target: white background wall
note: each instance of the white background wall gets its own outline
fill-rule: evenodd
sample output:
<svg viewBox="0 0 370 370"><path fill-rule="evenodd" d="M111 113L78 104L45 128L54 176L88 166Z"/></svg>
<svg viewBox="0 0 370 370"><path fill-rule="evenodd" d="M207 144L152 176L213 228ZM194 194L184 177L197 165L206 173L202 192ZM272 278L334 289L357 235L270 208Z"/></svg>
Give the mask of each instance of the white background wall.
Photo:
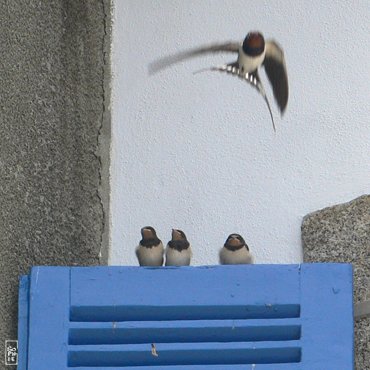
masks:
<svg viewBox="0 0 370 370"><path fill-rule="evenodd" d="M113 49L113 135L111 173L111 264L137 265L134 249L140 238L140 227L153 225L166 243L173 227L184 229L194 249L194 264L217 264L217 252L230 232L239 232L244 236L256 257L257 263L285 263L300 262L302 258L300 232L302 217L311 211L350 200L370 190L370 104L369 1L299 1L295 0L269 1L127 0L115 2ZM154 59L185 49L216 41L243 40L248 30L262 30L266 38L274 37L284 47L290 81L290 97L286 114L280 119L269 85L265 83L277 125L277 133L273 132L268 111L264 101L250 86L236 78L214 72L192 75L194 70L234 60L233 56L220 54L199 58L177 65L154 76L148 76L147 67Z"/></svg>

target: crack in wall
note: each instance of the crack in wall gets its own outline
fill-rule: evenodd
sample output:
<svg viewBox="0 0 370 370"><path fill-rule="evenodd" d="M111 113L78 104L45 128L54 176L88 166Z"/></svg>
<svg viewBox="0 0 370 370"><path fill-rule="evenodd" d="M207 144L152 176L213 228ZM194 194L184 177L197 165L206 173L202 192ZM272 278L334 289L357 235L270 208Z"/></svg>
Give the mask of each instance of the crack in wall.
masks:
<svg viewBox="0 0 370 370"><path fill-rule="evenodd" d="M100 119L100 124L97 135L96 152L94 154L99 163L98 175L99 177L99 184L97 194L102 210L102 231L100 237L100 249L97 257L99 264L103 263L107 263L108 258L109 238L109 154L110 148L109 141L110 131L107 127L106 135L103 134L103 128L110 125L110 116L109 111L110 91L106 87L110 80L110 47L111 13L106 11L111 8L111 0L101 0L103 16L103 34L101 43L102 47L101 51L103 64L102 69L101 87L102 89L102 111ZM105 155L104 159L101 158L104 153Z"/></svg>

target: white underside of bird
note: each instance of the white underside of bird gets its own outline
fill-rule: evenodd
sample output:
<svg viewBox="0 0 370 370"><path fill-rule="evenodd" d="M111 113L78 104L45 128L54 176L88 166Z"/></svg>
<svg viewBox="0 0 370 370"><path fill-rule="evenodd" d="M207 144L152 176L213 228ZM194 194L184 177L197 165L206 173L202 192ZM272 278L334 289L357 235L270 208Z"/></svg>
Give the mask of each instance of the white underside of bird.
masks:
<svg viewBox="0 0 370 370"><path fill-rule="evenodd" d="M164 248L162 243L160 243L156 246L154 246L150 248L140 245L139 244L136 248L136 254L139 261L140 266L162 266L163 262L163 260Z"/></svg>
<svg viewBox="0 0 370 370"><path fill-rule="evenodd" d="M237 63L238 63L239 67L242 68L244 73L249 73L253 72L259 68L262 64L265 58L266 51L266 47L265 50L261 55L252 57L245 54L242 50L242 45L240 45Z"/></svg>
<svg viewBox="0 0 370 370"><path fill-rule="evenodd" d="M221 264L253 264L254 260L252 254L244 247L238 250L236 250L232 251L224 247L220 250L219 257L219 259Z"/></svg>
<svg viewBox="0 0 370 370"><path fill-rule="evenodd" d="M186 266L190 265L190 262L192 255L191 247L190 246L186 249L179 251L175 249L168 246L166 248L166 258L165 265L168 266Z"/></svg>

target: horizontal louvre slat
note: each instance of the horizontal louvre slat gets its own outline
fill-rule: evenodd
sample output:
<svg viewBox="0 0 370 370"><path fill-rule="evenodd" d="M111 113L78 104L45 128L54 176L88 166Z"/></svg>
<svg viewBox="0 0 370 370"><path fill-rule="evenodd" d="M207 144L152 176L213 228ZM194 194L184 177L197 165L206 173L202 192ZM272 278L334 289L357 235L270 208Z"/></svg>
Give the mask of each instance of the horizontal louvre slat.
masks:
<svg viewBox="0 0 370 370"><path fill-rule="evenodd" d="M95 267L91 269L75 267L71 269L71 288L70 303L71 307L92 307L123 306L127 305L132 307L145 306L165 306L169 307L182 306L234 306L266 304L300 304L300 265L244 265L234 266L220 266L146 267L124 267L120 266L108 267ZM116 318L108 321L125 321Z"/></svg>
<svg viewBox="0 0 370 370"><path fill-rule="evenodd" d="M258 364L258 368L256 364L235 364L229 365L225 364L219 365L212 364L212 365L169 365L138 366L132 366L118 367L114 366L104 367L99 366L99 370L165 370L302 370L302 363L284 363L282 364ZM78 367L78 370L96 370L96 367Z"/></svg>
<svg viewBox="0 0 370 370"><path fill-rule="evenodd" d="M299 319L271 319L269 320L220 320L206 321L202 320L194 321L131 322L95 323L76 322L72 323L69 332L69 344L73 345L94 344L123 344L156 343L208 342L286 341L287 340L300 340L301 330Z"/></svg>
<svg viewBox="0 0 370 370"><path fill-rule="evenodd" d="M191 320L223 320L252 319L287 318L296 318L300 316L300 304L273 304L272 303L259 305L219 305L211 306L203 305L185 306L181 305L175 306L134 306L126 305L118 306L114 305L110 306L72 306L70 310L70 321L76 321L90 322L99 321L105 322L120 321L136 321Z"/></svg>
<svg viewBox="0 0 370 370"><path fill-rule="evenodd" d="M182 365L211 365L254 364L296 363L301 361L301 350L299 342L293 341L288 342L265 342L233 343L207 343L155 344L158 356L153 356L152 349L150 344L127 345L103 345L89 346L89 345L69 347L68 356L68 366L72 367L91 366L89 367L138 366L142 365L151 366Z"/></svg>

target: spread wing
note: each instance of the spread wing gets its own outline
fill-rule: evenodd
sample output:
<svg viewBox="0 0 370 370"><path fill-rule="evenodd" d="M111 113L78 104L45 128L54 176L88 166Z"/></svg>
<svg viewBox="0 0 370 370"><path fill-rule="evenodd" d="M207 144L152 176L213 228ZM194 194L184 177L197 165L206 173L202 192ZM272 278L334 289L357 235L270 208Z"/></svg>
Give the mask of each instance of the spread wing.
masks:
<svg viewBox="0 0 370 370"><path fill-rule="evenodd" d="M266 43L266 53L264 63L265 70L269 80L272 86L274 96L277 103L282 114L283 114L285 110L287 105L289 92L288 85L288 80L286 67L284 55L282 48L273 40L268 40Z"/></svg>
<svg viewBox="0 0 370 370"><path fill-rule="evenodd" d="M168 56L158 59L153 62L149 64L149 74L154 74L172 65L187 59L201 55L206 54L221 52L225 52L238 53L240 44L239 42L225 42L227 43L214 44L193 49L188 50Z"/></svg>
<svg viewBox="0 0 370 370"><path fill-rule="evenodd" d="M206 68L197 72L210 71L214 71L225 72L238 77L246 81L250 84L257 89L264 99L267 105L271 118L274 131L276 131L275 123L270 105L264 89L257 71L250 73L246 73L241 70L237 62L226 64L218 67L214 67Z"/></svg>

